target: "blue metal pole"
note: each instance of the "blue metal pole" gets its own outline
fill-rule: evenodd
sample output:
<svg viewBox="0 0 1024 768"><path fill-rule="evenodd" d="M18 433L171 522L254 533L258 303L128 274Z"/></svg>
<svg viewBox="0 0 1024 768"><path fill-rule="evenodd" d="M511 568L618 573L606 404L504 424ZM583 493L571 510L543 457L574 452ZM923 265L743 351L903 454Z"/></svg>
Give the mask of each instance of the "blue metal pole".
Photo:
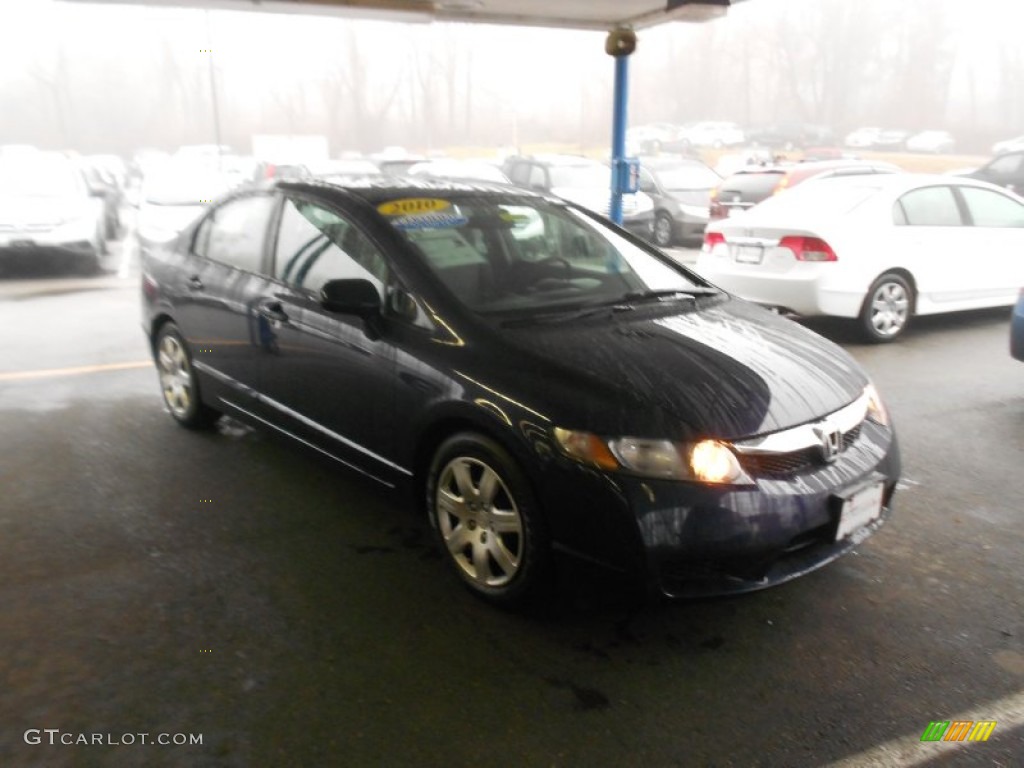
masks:
<svg viewBox="0 0 1024 768"><path fill-rule="evenodd" d="M611 196L609 210L609 217L616 225L622 225L623 220L622 197L623 185L619 175L624 172L625 160L625 138L627 122L628 87L628 55L617 55L615 59L615 68L611 163Z"/></svg>

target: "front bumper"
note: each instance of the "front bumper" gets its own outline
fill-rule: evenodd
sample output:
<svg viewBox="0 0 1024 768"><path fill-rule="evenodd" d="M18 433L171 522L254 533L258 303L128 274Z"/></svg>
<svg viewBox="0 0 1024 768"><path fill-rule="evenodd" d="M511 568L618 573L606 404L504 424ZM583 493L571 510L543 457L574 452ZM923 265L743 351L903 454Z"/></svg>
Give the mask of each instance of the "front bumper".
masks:
<svg viewBox="0 0 1024 768"><path fill-rule="evenodd" d="M757 477L753 486L721 487L603 473L566 462L541 492L548 513L554 541L559 548L642 578L649 587L673 598L746 592L777 585L821 567L847 553L882 526L890 514L892 498L900 472L899 450L893 431L866 421L857 439L842 452L835 463L816 466L789 477ZM877 519L836 540L844 494L874 482L882 485L882 513Z"/></svg>
<svg viewBox="0 0 1024 768"><path fill-rule="evenodd" d="M676 216L673 221L674 229L674 238L678 241L682 241L697 240L703 237L704 232L708 222L707 216L702 218L681 213Z"/></svg>

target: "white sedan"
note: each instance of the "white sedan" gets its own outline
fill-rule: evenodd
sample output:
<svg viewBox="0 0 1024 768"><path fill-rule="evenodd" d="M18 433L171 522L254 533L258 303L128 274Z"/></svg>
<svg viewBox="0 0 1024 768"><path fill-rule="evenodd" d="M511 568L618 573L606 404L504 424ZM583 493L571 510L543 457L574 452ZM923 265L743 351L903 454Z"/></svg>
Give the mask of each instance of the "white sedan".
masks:
<svg viewBox="0 0 1024 768"><path fill-rule="evenodd" d="M870 341L889 342L903 333L913 315L1013 305L1024 282L1024 200L1000 187L969 179L916 174L887 174L812 180L736 216L709 224L696 268L699 273L726 290L757 303L802 316L832 316L856 319Z"/></svg>

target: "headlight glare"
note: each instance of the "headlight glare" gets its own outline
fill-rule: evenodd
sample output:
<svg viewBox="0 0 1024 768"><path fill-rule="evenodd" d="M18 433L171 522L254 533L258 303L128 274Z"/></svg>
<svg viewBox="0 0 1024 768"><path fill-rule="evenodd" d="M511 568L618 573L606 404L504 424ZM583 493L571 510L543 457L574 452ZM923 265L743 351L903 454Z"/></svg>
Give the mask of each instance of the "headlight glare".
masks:
<svg viewBox="0 0 1024 768"><path fill-rule="evenodd" d="M890 426L889 415L885 406L880 396L874 386L869 384L864 391L868 401L867 406L867 418L882 426Z"/></svg>
<svg viewBox="0 0 1024 768"><path fill-rule="evenodd" d="M692 474L695 479L710 483L730 483L741 477L743 472L734 453L727 446L720 442L712 440L703 440L694 445L690 452L689 461Z"/></svg>

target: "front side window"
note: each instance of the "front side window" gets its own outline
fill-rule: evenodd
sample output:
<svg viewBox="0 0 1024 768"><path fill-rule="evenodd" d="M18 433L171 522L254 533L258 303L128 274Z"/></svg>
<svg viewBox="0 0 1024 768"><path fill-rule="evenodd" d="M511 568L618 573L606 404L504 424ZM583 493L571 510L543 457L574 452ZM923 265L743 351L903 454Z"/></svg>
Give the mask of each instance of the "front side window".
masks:
<svg viewBox="0 0 1024 768"><path fill-rule="evenodd" d="M317 293L325 282L333 279L360 278L371 281L377 288L383 299L383 288L388 279L388 268L383 255L365 234L340 214L314 203L287 198L284 202L274 258L274 277L292 285Z"/></svg>
<svg viewBox="0 0 1024 768"><path fill-rule="evenodd" d="M702 292L704 286L587 215L551 200L462 194L458 199L441 198L401 199L379 204L378 211L408 242L455 297L470 308L483 314L528 314L535 310L578 307L623 301L654 291Z"/></svg>
<svg viewBox="0 0 1024 768"><path fill-rule="evenodd" d="M197 233L194 249L197 254L233 267L252 272L261 272L266 233L274 202L270 195L255 195L231 200L213 211L204 221Z"/></svg>
<svg viewBox="0 0 1024 768"><path fill-rule="evenodd" d="M893 214L895 223L913 226L961 226L963 222L952 188L947 186L936 186L913 190L905 194L898 200Z"/></svg>
<svg viewBox="0 0 1024 768"><path fill-rule="evenodd" d="M1020 228L1024 226L1024 205L1003 194L992 190L970 187L961 187L960 190L974 226L985 227Z"/></svg>

